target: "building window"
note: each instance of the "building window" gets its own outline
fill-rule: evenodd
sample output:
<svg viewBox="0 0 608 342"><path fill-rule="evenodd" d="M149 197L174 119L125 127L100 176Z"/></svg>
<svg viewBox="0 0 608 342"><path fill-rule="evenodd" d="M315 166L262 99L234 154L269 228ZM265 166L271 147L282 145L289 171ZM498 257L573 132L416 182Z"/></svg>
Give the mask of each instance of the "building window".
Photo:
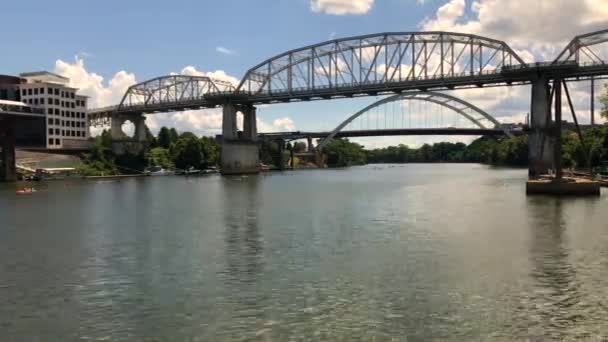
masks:
<svg viewBox="0 0 608 342"><path fill-rule="evenodd" d="M28 95L32 95L32 89L30 89L32 88L28 89Z"/></svg>
<svg viewBox="0 0 608 342"><path fill-rule="evenodd" d="M36 97L34 100L34 104L37 105L38 105L38 100Z"/></svg>
<svg viewBox="0 0 608 342"><path fill-rule="evenodd" d="M53 114L53 109L52 108L48 108L47 110L48 114Z"/></svg>
<svg viewBox="0 0 608 342"><path fill-rule="evenodd" d="M40 88L40 94L44 94L44 88Z"/></svg>
<svg viewBox="0 0 608 342"><path fill-rule="evenodd" d="M62 136L66 135L65 134L65 130L60 131L62 132Z"/></svg>
<svg viewBox="0 0 608 342"><path fill-rule="evenodd" d="M55 115L59 115L60 113L59 109L55 108Z"/></svg>
<svg viewBox="0 0 608 342"><path fill-rule="evenodd" d="M55 145L60 145L60 140L59 139L55 139Z"/></svg>
<svg viewBox="0 0 608 342"><path fill-rule="evenodd" d="M48 94L52 95L53 91L52 92L52 88L49 87L48 90Z"/></svg>
<svg viewBox="0 0 608 342"><path fill-rule="evenodd" d="M49 118L48 119L48 123L49 125L53 124L53 119Z"/></svg>
<svg viewBox="0 0 608 342"><path fill-rule="evenodd" d="M40 98L40 104L44 104L44 98Z"/></svg>
<svg viewBox="0 0 608 342"><path fill-rule="evenodd" d="M59 106L57 105L59 105L59 100L57 99L54 100L55 105Z"/></svg>
<svg viewBox="0 0 608 342"><path fill-rule="evenodd" d="M71 102L71 108L75 108L75 106L74 102Z"/></svg>
<svg viewBox="0 0 608 342"><path fill-rule="evenodd" d="M71 94L71 98L74 99L75 97L75 93L72 92Z"/></svg>
<svg viewBox="0 0 608 342"><path fill-rule="evenodd" d="M34 95L38 95L38 88L34 88L33 91L34 89Z"/></svg>
<svg viewBox="0 0 608 342"><path fill-rule="evenodd" d="M57 95L59 95L59 89L57 88L54 89L54 94Z"/></svg>
<svg viewBox="0 0 608 342"><path fill-rule="evenodd" d="M55 130L55 134L58 135L60 134L60 129L56 128Z"/></svg>
<svg viewBox="0 0 608 342"><path fill-rule="evenodd" d="M53 102L52 98L48 98L48 104L52 104Z"/></svg>
<svg viewBox="0 0 608 342"><path fill-rule="evenodd" d="M50 145L54 145L54 139L50 138L48 140L48 144Z"/></svg>
<svg viewBox="0 0 608 342"><path fill-rule="evenodd" d="M25 96L26 94L26 89L22 89L22 96Z"/></svg>
<svg viewBox="0 0 608 342"><path fill-rule="evenodd" d="M52 135L53 133L53 129L52 128L48 128L48 135Z"/></svg>

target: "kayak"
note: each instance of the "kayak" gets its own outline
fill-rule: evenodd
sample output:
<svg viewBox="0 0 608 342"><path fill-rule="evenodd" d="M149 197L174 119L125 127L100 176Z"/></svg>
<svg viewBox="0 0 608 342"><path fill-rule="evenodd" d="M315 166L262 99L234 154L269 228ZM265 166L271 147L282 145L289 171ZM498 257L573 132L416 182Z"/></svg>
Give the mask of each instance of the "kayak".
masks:
<svg viewBox="0 0 608 342"><path fill-rule="evenodd" d="M21 194L33 193L37 192L37 190L33 188L22 188L17 190L16 193Z"/></svg>

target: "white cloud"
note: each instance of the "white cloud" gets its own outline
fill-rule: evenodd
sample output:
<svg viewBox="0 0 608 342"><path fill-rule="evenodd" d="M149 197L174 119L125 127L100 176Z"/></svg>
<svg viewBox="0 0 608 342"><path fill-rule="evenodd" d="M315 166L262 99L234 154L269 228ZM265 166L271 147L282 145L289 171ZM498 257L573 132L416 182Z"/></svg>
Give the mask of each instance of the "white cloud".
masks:
<svg viewBox="0 0 608 342"><path fill-rule="evenodd" d="M608 0L537 0L533 1L525 0L480 0L469 2L473 17L467 20L466 7L467 2L463 0L450 0L438 9L434 17L427 19L421 23L422 30L443 30L472 33L506 41L511 47L521 49L529 49L536 55L542 57L552 52L551 56L555 57L556 48L561 48L576 35L605 28L608 21Z"/></svg>
<svg viewBox="0 0 608 342"><path fill-rule="evenodd" d="M74 63L57 60L55 64L55 72L71 79L70 86L75 87L80 89L80 93L89 96L89 108L108 106L119 103L128 87L136 83L135 75L124 71L120 71L115 74L105 86L104 82L104 78L97 74L86 70L83 58L77 58Z"/></svg>
<svg viewBox="0 0 608 342"><path fill-rule="evenodd" d="M216 46L216 51L222 54L228 55L232 55L236 54L236 51L234 50L232 50L222 46L218 46L217 48Z"/></svg>
<svg viewBox="0 0 608 342"><path fill-rule="evenodd" d="M336 15L361 14L367 13L372 7L374 3L374 0L311 0L310 3L311 10L314 12L322 12L327 14Z"/></svg>
<svg viewBox="0 0 608 342"><path fill-rule="evenodd" d="M186 66L178 73L183 75L198 76L205 76L215 80L218 80L230 83L234 86L238 85L240 81L239 79L233 76L229 75L223 70L219 70L208 72L201 71L197 70L194 66Z"/></svg>

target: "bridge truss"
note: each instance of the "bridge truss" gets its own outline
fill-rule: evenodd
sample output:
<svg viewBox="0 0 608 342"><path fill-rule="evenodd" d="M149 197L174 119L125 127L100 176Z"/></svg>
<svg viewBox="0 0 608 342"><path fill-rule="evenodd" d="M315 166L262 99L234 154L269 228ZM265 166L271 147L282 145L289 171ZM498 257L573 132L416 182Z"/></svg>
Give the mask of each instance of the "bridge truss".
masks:
<svg viewBox="0 0 608 342"><path fill-rule="evenodd" d="M110 124L111 114L116 113L124 114L135 113L135 114L160 112L181 111L190 109L213 108L218 105L217 100L212 100L219 95L234 92L235 88L231 83L202 76L174 75L168 75L149 80L130 86L125 93L118 105L90 110L89 115L90 126L105 126Z"/></svg>
<svg viewBox="0 0 608 342"><path fill-rule="evenodd" d="M502 81L501 68L507 66L527 67L525 62L504 42L475 35L445 32L408 32L406 33L385 33L334 40L290 51L268 59L249 70L238 86L237 91L247 93L256 100L308 100L314 97L352 96L359 94L372 94L394 89L405 90L409 88L433 87L442 84L448 87L481 84L492 81Z"/></svg>
<svg viewBox="0 0 608 342"><path fill-rule="evenodd" d="M470 34L446 32L392 32L337 39L288 51L266 60L250 69L241 80L238 86L203 76L172 75L155 78L130 87L117 106L90 110L91 125L107 124L111 113L132 114L164 112L217 107L228 103L244 105L339 98L369 95L390 95L415 90L449 90L457 88L527 84L541 75L550 79L578 80L608 76L608 29L575 37L553 62L527 63L503 41Z"/></svg>

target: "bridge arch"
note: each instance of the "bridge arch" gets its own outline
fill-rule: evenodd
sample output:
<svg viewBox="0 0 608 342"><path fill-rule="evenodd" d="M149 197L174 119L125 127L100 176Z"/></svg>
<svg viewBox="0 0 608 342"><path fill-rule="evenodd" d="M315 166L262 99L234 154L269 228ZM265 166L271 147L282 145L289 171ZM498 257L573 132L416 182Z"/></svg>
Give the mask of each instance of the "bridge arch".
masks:
<svg viewBox="0 0 608 342"><path fill-rule="evenodd" d="M234 86L228 82L217 80L204 76L174 75L168 75L155 78L130 86L123 96L117 108L122 111L153 111L160 107L169 105L177 107L182 107L190 103L203 101L207 96L228 91L234 91Z"/></svg>
<svg viewBox="0 0 608 342"><path fill-rule="evenodd" d="M435 31L437 32L391 32L338 39L291 50L268 59L250 69L243 78L238 86L236 91L255 95L262 95L319 91L328 89L366 87L379 84L401 84L410 82L419 84L423 81L433 81L474 76L481 76L499 73L501 67L515 65L525 67L525 63L505 42L480 36L469 34Z"/></svg>
<svg viewBox="0 0 608 342"><path fill-rule="evenodd" d="M352 115L339 125L324 139L317 146L318 150L322 150L336 135L357 118L375 108L388 103L406 100L414 100L434 103L449 109L462 116L473 123L482 130L488 128L475 117L465 111L470 110L475 113L494 124L494 128L499 128L503 130L508 137L513 135L503 128L501 124L492 116L478 107L468 102L453 96L444 93L417 91L411 91L384 98L369 105Z"/></svg>

